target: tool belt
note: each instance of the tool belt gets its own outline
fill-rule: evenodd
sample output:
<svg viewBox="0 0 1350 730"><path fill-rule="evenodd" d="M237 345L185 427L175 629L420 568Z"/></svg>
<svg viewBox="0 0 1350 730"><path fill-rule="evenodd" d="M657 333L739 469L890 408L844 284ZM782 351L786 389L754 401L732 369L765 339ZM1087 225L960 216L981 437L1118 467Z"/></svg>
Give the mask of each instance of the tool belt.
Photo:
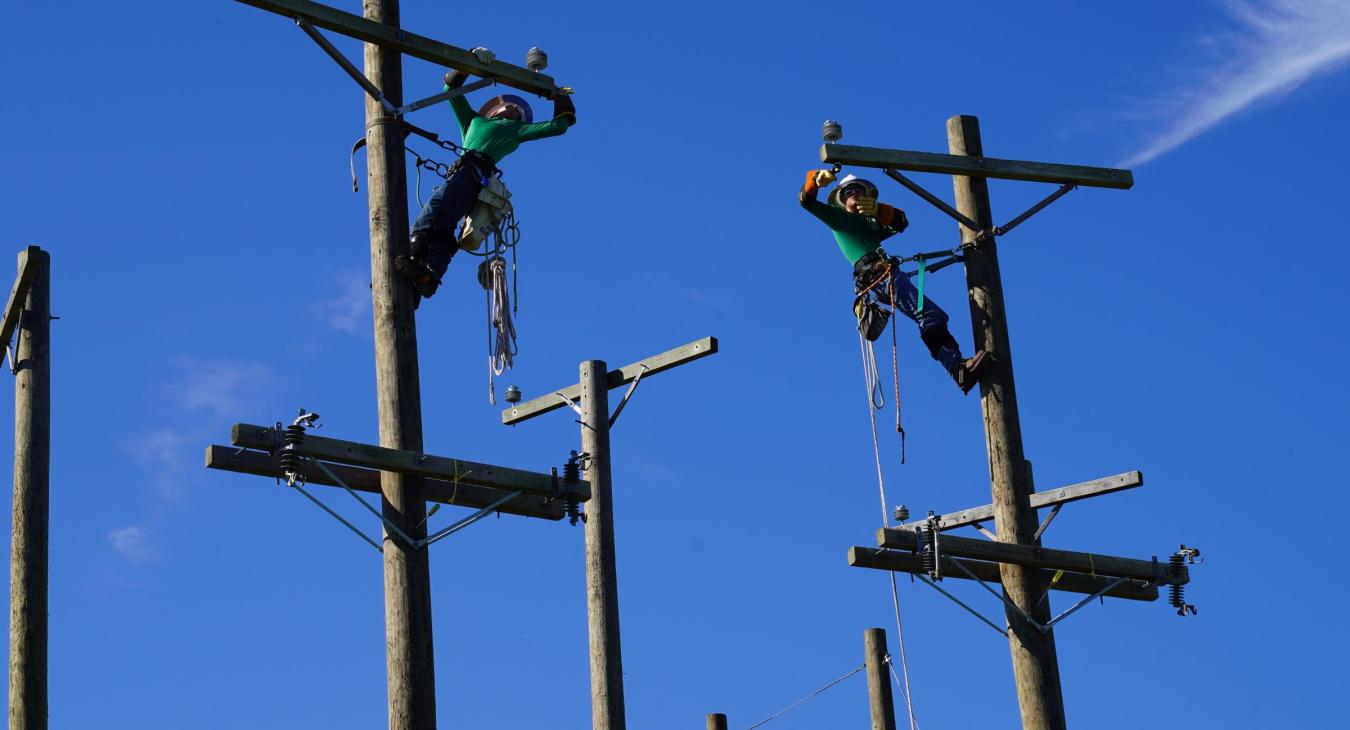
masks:
<svg viewBox="0 0 1350 730"><path fill-rule="evenodd" d="M898 267L898 261L888 255L883 248L879 247L866 254L855 262L853 274L855 293L860 294L870 288L879 285L879 279L886 275L888 267Z"/></svg>
<svg viewBox="0 0 1350 730"><path fill-rule="evenodd" d="M482 180L500 172L493 161L486 154L473 150L464 150L462 155L450 166L450 172L453 173L466 166L475 171Z"/></svg>

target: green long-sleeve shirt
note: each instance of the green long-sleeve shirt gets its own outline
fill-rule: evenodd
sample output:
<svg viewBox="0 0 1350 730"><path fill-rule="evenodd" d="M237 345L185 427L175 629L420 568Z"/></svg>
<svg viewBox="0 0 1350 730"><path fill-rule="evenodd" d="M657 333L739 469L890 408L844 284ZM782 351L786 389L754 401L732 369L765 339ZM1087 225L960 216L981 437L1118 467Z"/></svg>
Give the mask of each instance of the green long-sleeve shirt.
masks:
<svg viewBox="0 0 1350 730"><path fill-rule="evenodd" d="M489 119L476 113L462 95L448 99L462 133L463 147L487 155L494 163L499 163L505 156L516 150L521 143L563 134L574 121L573 116L567 115L545 122L527 124L520 121L499 118Z"/></svg>
<svg viewBox="0 0 1350 730"><path fill-rule="evenodd" d="M904 224L897 228L891 225L884 225L875 218L858 213L852 213L837 207L823 203L815 198L814 190L808 192L804 189L800 199L802 207L826 224L831 230L841 252L852 265L866 254L880 247L882 241L903 230ZM904 221L903 213L897 222Z"/></svg>

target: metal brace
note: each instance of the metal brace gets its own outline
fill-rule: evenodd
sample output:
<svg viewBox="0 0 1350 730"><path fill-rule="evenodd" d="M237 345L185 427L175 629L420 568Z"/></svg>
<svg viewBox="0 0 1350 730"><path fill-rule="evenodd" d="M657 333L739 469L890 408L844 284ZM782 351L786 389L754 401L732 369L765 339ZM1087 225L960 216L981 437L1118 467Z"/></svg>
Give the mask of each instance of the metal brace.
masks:
<svg viewBox="0 0 1350 730"><path fill-rule="evenodd" d="M382 91L359 70L325 37L304 18L296 16L295 23L312 39L357 83L391 115L400 116L496 83L496 79L485 78L455 89L451 89L397 108L383 95Z"/></svg>
<svg viewBox="0 0 1350 730"><path fill-rule="evenodd" d="M1061 502L1054 505L1034 534L1034 540L1039 541L1042 535L1060 511L1064 503Z"/></svg>
<svg viewBox="0 0 1350 730"><path fill-rule="evenodd" d="M554 394L561 399L563 403L574 411L579 418L584 417L581 407L576 403L559 391Z"/></svg>
<svg viewBox="0 0 1350 730"><path fill-rule="evenodd" d="M469 526L498 510L502 505L524 493L523 490L509 493L491 504L423 539L414 539L385 517L357 494L328 468L324 463L312 457L304 457L318 466L321 471L350 494L368 510L377 516L387 528L414 549L421 549ZM291 485L382 553L382 546L296 483Z"/></svg>
<svg viewBox="0 0 1350 730"><path fill-rule="evenodd" d="M975 581L1010 608L1023 619L1042 633L1047 633L1058 623L1079 610L1093 600L1101 597L1117 586L1130 580L1122 576L1111 582L1099 591L1081 600L1055 617L1045 624L1041 624L1033 619L1005 595L993 590L986 582L976 576L959 561L952 559L950 563L970 578ZM1009 628L999 628L997 624L943 588L925 575L914 573L912 575L973 615L1001 635L1006 636Z"/></svg>
<svg viewBox="0 0 1350 730"><path fill-rule="evenodd" d="M475 523L493 512L502 505L520 495L524 491L516 491L507 495L493 503L439 531L417 542L417 547L424 547L440 540Z"/></svg>
<svg viewBox="0 0 1350 730"><path fill-rule="evenodd" d="M1077 183L1066 183L1042 200L1007 223L990 229L983 229L973 220L961 213L933 194L900 172L890 169L883 169L884 173L929 203L955 220L977 236L969 244L1004 235L1069 192L1077 188Z"/></svg>
<svg viewBox="0 0 1350 730"><path fill-rule="evenodd" d="M19 348L23 331L23 319L25 310L20 309L16 322L14 339L13 343L6 343L6 356L11 374L17 374L18 367L17 352Z"/></svg>
<svg viewBox="0 0 1350 730"><path fill-rule="evenodd" d="M368 503L338 477L322 462L312 457L303 457L316 464L321 471L353 497L356 501L381 520L391 533L396 535L411 547L416 548L420 547L419 542L408 535L399 527Z"/></svg>
<svg viewBox="0 0 1350 730"><path fill-rule="evenodd" d="M609 427L612 429L620 414L638 386L643 375L649 368L643 363L640 370L630 385L613 413L609 419Z"/></svg>

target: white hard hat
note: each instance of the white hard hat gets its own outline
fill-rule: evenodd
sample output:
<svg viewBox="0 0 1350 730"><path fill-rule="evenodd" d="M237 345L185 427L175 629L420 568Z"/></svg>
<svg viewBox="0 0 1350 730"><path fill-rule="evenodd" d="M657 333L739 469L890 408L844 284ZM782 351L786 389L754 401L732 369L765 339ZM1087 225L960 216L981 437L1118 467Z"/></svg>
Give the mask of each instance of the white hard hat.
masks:
<svg viewBox="0 0 1350 730"><path fill-rule="evenodd" d="M876 198L878 194L878 187L873 183L865 179L850 174L838 180L838 183L828 196L828 202L837 207L844 208L843 203L840 199L840 194L842 190L848 187L861 185L864 189L864 195L872 198Z"/></svg>

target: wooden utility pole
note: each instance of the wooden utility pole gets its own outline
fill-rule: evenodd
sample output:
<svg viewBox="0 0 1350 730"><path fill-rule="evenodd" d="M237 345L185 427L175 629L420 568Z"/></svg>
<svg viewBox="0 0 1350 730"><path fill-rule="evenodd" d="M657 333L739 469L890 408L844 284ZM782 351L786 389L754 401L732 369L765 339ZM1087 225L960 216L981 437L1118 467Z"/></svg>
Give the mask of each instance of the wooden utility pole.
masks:
<svg viewBox="0 0 1350 730"><path fill-rule="evenodd" d="M727 730L727 716L722 713L711 713L707 715L706 730Z"/></svg>
<svg viewBox="0 0 1350 730"><path fill-rule="evenodd" d="M581 362L579 382L504 410L501 417L504 424L513 425L563 407L572 408L580 418L582 451L589 456L585 475L591 486L590 500L587 504L585 529L587 598L592 699L593 730L621 730L626 727L624 707L610 461L610 431L643 377L650 376L716 353L718 348L717 338L707 337L607 372L605 361L592 360ZM609 410L608 391L626 384L630 386L612 415Z"/></svg>
<svg viewBox="0 0 1350 730"><path fill-rule="evenodd" d="M19 254L19 277L11 294L0 335L7 346L10 334L17 329L19 341L14 353L16 372L15 450L10 580L11 584L9 668L9 727L13 730L42 730L47 727L48 697L47 687L50 418L50 369L49 346L50 308L50 256L35 246Z"/></svg>
<svg viewBox="0 0 1350 730"><path fill-rule="evenodd" d="M386 107L366 96L372 287L376 356L376 376L380 445L419 453L423 448L418 360L414 308L416 295L395 270L394 257L406 251L408 241L406 176L402 126ZM433 640L429 564L429 552L389 537L385 530L384 566L389 728L393 730L432 730L436 727ZM381 475L383 516L416 540L425 536L426 507L421 477L385 471ZM402 98L401 53L368 42L364 48L365 76L397 106ZM365 18L396 28L400 25L398 0L364 0Z"/></svg>
<svg viewBox="0 0 1350 730"><path fill-rule="evenodd" d="M878 530L878 543L885 551L856 547L849 550L850 565L914 574L1009 639L1023 728L1058 730L1066 724L1052 627L1097 597L1108 596L1145 601L1157 600L1159 586L1170 585L1169 601L1181 616L1195 611L1181 595L1199 551L1184 545L1165 563L1040 547L1040 537L1064 504L1143 485L1140 472L1123 473L1034 495L1030 463L1025 460L1015 393L1012 357L995 241L1078 186L1128 190L1134 183L1129 170L984 157L977 118L957 115L947 121L949 154L835 144L839 138L837 127L821 149L822 162L877 168L961 224L962 246L950 254L965 263L975 349L990 353L991 364L981 376L981 401L993 503ZM987 178L1059 183L1060 188L1003 225L993 225ZM996 579L1002 584L1002 595L986 585L1005 604L1003 627L936 585L946 576L983 583ZM902 170L952 174L957 206L952 207L898 171ZM1051 619L1048 590L1085 593L1089 596ZM993 541L950 536L944 531L971 526ZM1035 509L1051 508L1039 527ZM980 524L994 520L997 535Z"/></svg>
<svg viewBox="0 0 1350 730"><path fill-rule="evenodd" d="M585 525L587 606L589 633L593 728L597 730L622 730L626 728L623 689L610 455L610 421L606 362L599 360L589 360L580 364L581 447L589 455L585 476L592 486L591 501L587 504Z"/></svg>
<svg viewBox="0 0 1350 730"><path fill-rule="evenodd" d="M885 631L880 628L870 628L865 630L865 663L867 675L869 704L872 730L896 730L895 715L891 683L887 665L888 659Z"/></svg>
<svg viewBox="0 0 1350 730"><path fill-rule="evenodd" d="M981 399L998 541L1023 545L1036 545L1037 516L1030 504L1030 494L1015 393L1012 361L996 245L992 237L965 251L965 265L975 348L990 353L995 362L981 380ZM1024 729L1055 730L1066 727L1053 633L1039 630L1011 609L1005 609L1016 684ZM1004 562L1000 569L1004 589L1014 604L1042 625L1050 619L1049 600L1037 601L1045 589L1045 581L1035 569ZM994 227L986 177L953 176L957 210L987 231ZM946 122L950 154L979 158L984 156L976 117L959 115ZM963 241L974 240L976 233L962 226Z"/></svg>

